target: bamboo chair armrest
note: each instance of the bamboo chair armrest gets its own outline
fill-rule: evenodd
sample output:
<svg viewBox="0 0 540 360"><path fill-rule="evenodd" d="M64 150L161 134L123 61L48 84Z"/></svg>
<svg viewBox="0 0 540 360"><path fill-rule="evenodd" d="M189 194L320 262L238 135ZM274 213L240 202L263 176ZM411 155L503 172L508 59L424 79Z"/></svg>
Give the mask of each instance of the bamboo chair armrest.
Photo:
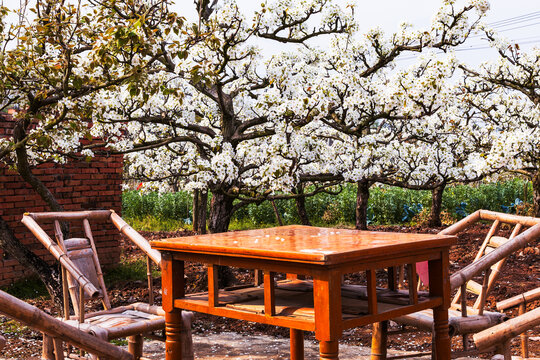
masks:
<svg viewBox="0 0 540 360"><path fill-rule="evenodd" d="M107 220L110 216L111 210L91 210L87 211L76 211L54 212L27 213L24 214L30 217L36 221L56 220L63 221L70 221L87 219L90 220L103 221Z"/></svg>
<svg viewBox="0 0 540 360"><path fill-rule="evenodd" d="M528 302L531 302L540 299L540 287L537 288L505 300L497 302L496 306L499 311L505 310L514 307L519 306Z"/></svg>
<svg viewBox="0 0 540 360"><path fill-rule="evenodd" d="M455 289L470 280L481 271L485 270L503 258L520 249L526 246L529 241L536 239L540 237L540 224L539 222L503 245L457 272L452 275L450 279L451 289Z"/></svg>
<svg viewBox="0 0 540 360"><path fill-rule="evenodd" d="M497 344L501 344L540 324L540 307L509 320L505 322L489 328L473 335L474 342L478 349L485 349Z"/></svg>
<svg viewBox="0 0 540 360"><path fill-rule="evenodd" d="M147 239L146 239L135 230L113 211L111 209L111 220L118 230L134 243L138 247L155 263L160 267L161 265L161 253L154 249L152 249Z"/></svg>

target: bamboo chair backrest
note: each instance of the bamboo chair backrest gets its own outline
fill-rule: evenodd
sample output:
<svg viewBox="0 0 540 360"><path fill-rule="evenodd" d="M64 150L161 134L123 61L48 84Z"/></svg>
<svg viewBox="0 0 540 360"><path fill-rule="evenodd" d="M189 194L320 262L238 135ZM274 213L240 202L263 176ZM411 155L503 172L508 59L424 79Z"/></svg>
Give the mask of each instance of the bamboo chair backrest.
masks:
<svg viewBox="0 0 540 360"><path fill-rule="evenodd" d="M156 250L152 249L148 241L130 226L112 210L94 210L90 211L25 213L22 221L38 239L55 257L62 266L63 279L68 279L64 284L64 304L68 307L68 297L72 299L73 306L80 319L84 319L84 311L80 313L79 309L84 307L84 301L91 298L101 298L105 309L111 308L104 281L90 225L91 220L101 221L110 220L117 228L123 234L141 249L148 256L147 267L147 274L149 290L149 304L153 306L153 282L151 269L153 261L159 268L161 264L161 254ZM83 238L64 239L59 221L81 221L84 234ZM40 226L37 222L54 220L55 241L52 240ZM64 309L65 314L69 314L69 307ZM79 287L82 282L84 290Z"/></svg>
<svg viewBox="0 0 540 360"><path fill-rule="evenodd" d="M473 264L486 255L497 251L498 248L514 239L525 228L540 223L540 219L523 216L505 214L484 210L480 210L440 233L446 234L455 234L474 223L481 220L494 221L484 240L473 262ZM499 261L494 264L484 272L483 284L480 284L472 280L467 281L456 294L452 302L453 307L457 307L457 303L462 303L461 308L463 312L466 312L465 303L461 296L464 290L477 296L472 309L478 310L481 315L487 296L494 286L507 259L507 256L501 255ZM508 238L500 236L500 232L502 224L505 224L513 226L512 232Z"/></svg>
<svg viewBox="0 0 540 360"><path fill-rule="evenodd" d="M88 217L83 217L82 222L85 238L76 238L64 239L59 220L55 219L54 223L55 237L58 244L72 262L86 278L89 281L98 289L99 293L97 297L101 299L103 305L106 310L111 308L99 260ZM67 289L69 293L75 313L81 320L84 319L84 307L85 301L89 300L91 297L80 289L78 279L74 278L71 274L65 273L67 280ZM64 294L64 300L67 300L67 294ZM64 284L64 292L67 290Z"/></svg>

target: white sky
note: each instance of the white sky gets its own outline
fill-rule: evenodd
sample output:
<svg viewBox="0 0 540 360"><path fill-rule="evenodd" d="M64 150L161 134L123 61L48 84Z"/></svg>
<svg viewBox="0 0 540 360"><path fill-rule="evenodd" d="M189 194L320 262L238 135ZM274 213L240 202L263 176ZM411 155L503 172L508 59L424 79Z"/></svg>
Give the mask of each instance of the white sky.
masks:
<svg viewBox="0 0 540 360"><path fill-rule="evenodd" d="M399 24L405 21L412 24L416 28L422 28L427 27L442 1L436 0L356 0L355 16L359 23L362 32L378 26L389 34L397 30ZM491 8L485 20L488 24L521 16L519 19L510 20L499 27L501 34L520 44L521 49L525 51L531 47L540 45L540 0L490 0ZM488 45L479 36L471 39L458 49L458 54L461 59L475 65L496 56L495 50L489 49L477 49ZM192 0L176 0L175 10L182 16L193 19L195 14L195 7ZM245 12L246 16L250 19L253 11L259 8L261 0L237 0L238 4ZM283 44L278 44L268 41L261 44L265 55L286 48ZM22 0L0 0L6 6L12 9L18 9ZM399 61L405 65L414 61L414 56L403 55L403 59ZM345 4L347 0L335 0L341 4ZM30 0L31 5L35 4L35 1ZM320 46L324 46L324 39Z"/></svg>
<svg viewBox="0 0 540 360"><path fill-rule="evenodd" d="M397 30L400 23L405 22L411 23L416 28L423 28L429 26L432 18L443 1L433 0L356 0L355 17L359 23L361 32L365 32L375 27L381 27L388 35ZM490 0L491 7L484 21L488 23L498 22L516 17L530 14L530 16L518 19L511 20L500 25L499 29L502 35L519 43L522 50L529 49L534 46L540 46L540 0ZM478 37L468 39L468 41L457 52L459 58L471 64L476 65L491 58L495 58L497 54L493 49L476 49L480 47L487 47L487 42ZM189 19L195 16L195 8L192 0L177 0L177 6L185 12L178 11ZM258 9L261 1L255 0L237 0L240 7L245 10L245 14L250 17L254 10ZM266 53L283 50L285 45L269 42L261 45ZM414 56L403 55L403 60L398 60L405 65L414 62ZM346 4L346 0L335 0L341 4Z"/></svg>

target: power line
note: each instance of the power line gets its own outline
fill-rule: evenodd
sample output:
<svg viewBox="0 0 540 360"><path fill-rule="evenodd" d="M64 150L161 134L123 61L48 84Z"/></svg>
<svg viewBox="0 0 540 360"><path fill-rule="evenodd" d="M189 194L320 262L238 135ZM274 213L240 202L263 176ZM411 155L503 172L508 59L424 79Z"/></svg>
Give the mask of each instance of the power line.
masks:
<svg viewBox="0 0 540 360"><path fill-rule="evenodd" d="M493 26L498 26L502 24L519 20L530 17L534 17L535 16L540 15L540 11L535 11L537 12L533 12L525 14L510 18L492 22L490 23L488 23L488 25Z"/></svg>

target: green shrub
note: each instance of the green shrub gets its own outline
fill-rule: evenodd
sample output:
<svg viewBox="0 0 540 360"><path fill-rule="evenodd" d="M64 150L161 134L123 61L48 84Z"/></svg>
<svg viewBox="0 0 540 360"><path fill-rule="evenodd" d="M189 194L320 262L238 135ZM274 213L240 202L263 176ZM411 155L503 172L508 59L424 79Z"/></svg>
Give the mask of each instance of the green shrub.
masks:
<svg viewBox="0 0 540 360"><path fill-rule="evenodd" d="M154 192L142 194L138 191L128 191L123 194L123 214L137 230L173 230L191 224L192 210L192 195L186 192L158 194ZM519 199L523 200L527 203L532 201L532 186L528 183L528 197L524 199L525 180L515 179L509 181L471 185L454 185L446 187L443 197L442 210L456 220L479 209L502 211L510 207ZM431 191L419 191L381 185L377 185L370 188L369 209L368 209L370 224L398 224L411 221L412 217L422 209L426 213L431 207ZM338 195L322 193L306 198L306 210L313 225L328 226L339 224L354 224L357 188L355 184L343 184ZM250 204L241 208L233 214L231 221L231 229L240 229L278 225L271 202L266 201L260 204ZM285 225L299 223L295 200L275 200L276 207ZM306 192L313 191L309 187Z"/></svg>

